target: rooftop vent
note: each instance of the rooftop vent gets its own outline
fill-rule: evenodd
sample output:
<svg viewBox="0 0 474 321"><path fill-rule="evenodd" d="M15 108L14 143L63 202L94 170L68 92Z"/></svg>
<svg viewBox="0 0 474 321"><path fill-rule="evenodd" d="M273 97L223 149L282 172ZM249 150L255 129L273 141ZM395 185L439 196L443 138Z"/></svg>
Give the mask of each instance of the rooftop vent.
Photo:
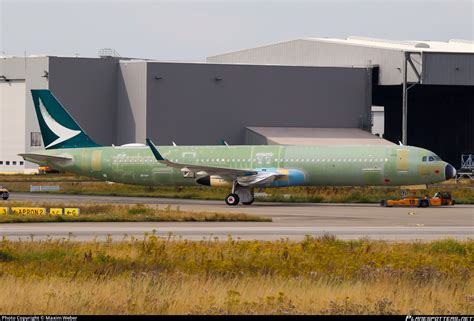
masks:
<svg viewBox="0 0 474 321"><path fill-rule="evenodd" d="M421 43L416 43L415 46L415 48L430 48L430 45L429 44L420 42Z"/></svg>
<svg viewBox="0 0 474 321"><path fill-rule="evenodd" d="M120 55L115 49L111 48L103 48L101 49L100 49L98 54L100 58L114 58L121 57Z"/></svg>

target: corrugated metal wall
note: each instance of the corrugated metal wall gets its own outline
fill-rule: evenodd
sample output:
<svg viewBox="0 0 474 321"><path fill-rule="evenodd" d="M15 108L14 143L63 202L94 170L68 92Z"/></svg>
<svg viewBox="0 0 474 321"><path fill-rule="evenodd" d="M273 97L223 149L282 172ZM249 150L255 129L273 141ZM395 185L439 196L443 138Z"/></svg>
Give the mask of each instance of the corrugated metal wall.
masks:
<svg viewBox="0 0 474 321"><path fill-rule="evenodd" d="M136 61L132 62L128 61L122 61L119 66L118 83L118 99L117 138L118 144L137 143L145 143L147 124L147 63L143 61Z"/></svg>
<svg viewBox="0 0 474 321"><path fill-rule="evenodd" d="M32 150L44 148L41 146L31 146L31 132L39 132L39 128L34 111L33 101L32 103L30 89L48 89L48 82L46 77L43 77L48 69L48 57L13 57L11 58L4 58L0 59L0 75L5 77L13 82L23 82L24 84L20 99L25 102L22 110L17 110L22 116L22 123L18 124L24 128L22 141L22 145L18 147L19 153L28 152ZM37 165L27 162L24 165L26 171L36 168ZM21 94L18 91L15 95ZM0 80L2 83L6 80ZM3 104L0 108L4 108Z"/></svg>
<svg viewBox="0 0 474 321"><path fill-rule="evenodd" d="M2 80L0 83L0 173L7 172L23 172L24 168L23 159L17 154L24 152L25 140L25 80L12 80L7 82Z"/></svg>
<svg viewBox="0 0 474 321"><path fill-rule="evenodd" d="M401 84L402 80L403 55L402 51L360 46L341 44L311 40L298 39L266 46L243 50L225 54L208 57L207 61L213 63L232 63L255 64L272 64L302 66L357 66L380 65L379 83L385 85ZM416 81L416 77L414 73L409 70L408 75L410 81Z"/></svg>
<svg viewBox="0 0 474 321"><path fill-rule="evenodd" d="M474 54L450 53L434 53L431 52L423 54L423 84L438 85L465 85L474 86Z"/></svg>
<svg viewBox="0 0 474 321"><path fill-rule="evenodd" d="M218 144L222 138L233 144L245 144L245 128L249 126L290 127L352 127L356 128L367 126L370 118L371 94L371 71L363 68L268 66L148 62L147 80L147 135L161 144L169 145L173 140L178 144Z"/></svg>
<svg viewBox="0 0 474 321"><path fill-rule="evenodd" d="M118 60L110 58L105 59L97 58L81 58L49 57L49 88L53 93L65 106L73 117L86 132L99 144L110 145L116 142L117 102L117 86Z"/></svg>

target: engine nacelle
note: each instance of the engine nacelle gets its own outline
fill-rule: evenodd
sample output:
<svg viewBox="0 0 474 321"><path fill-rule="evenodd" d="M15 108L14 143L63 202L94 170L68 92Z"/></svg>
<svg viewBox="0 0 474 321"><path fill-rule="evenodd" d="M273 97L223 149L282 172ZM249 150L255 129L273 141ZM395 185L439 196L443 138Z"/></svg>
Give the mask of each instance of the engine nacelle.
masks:
<svg viewBox="0 0 474 321"><path fill-rule="evenodd" d="M232 187L232 181L227 179L225 179L220 176L216 175L211 175L213 176L205 176L198 179L195 181L199 184L207 186L220 187Z"/></svg>

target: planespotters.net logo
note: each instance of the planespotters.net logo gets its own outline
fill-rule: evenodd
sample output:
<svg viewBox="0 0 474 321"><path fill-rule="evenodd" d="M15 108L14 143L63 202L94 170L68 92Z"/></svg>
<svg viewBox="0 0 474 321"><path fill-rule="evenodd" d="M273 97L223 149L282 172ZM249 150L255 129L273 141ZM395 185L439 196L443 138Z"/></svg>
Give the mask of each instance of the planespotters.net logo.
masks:
<svg viewBox="0 0 474 321"><path fill-rule="evenodd" d="M415 316L407 315L405 319L405 321L474 321L474 317L472 316Z"/></svg>

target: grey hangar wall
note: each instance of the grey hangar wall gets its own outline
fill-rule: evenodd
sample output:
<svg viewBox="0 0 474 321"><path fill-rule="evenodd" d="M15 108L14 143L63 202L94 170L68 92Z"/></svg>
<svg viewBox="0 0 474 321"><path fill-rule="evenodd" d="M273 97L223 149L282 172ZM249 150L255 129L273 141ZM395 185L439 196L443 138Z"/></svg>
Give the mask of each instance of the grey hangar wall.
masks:
<svg viewBox="0 0 474 321"><path fill-rule="evenodd" d="M297 67L178 63L149 62L147 65L146 134L161 144L170 144L172 140L179 144L218 144L222 138L232 144L245 144L245 128L249 126L296 127L348 127L365 128L369 130L371 99L371 77L366 68Z"/></svg>

